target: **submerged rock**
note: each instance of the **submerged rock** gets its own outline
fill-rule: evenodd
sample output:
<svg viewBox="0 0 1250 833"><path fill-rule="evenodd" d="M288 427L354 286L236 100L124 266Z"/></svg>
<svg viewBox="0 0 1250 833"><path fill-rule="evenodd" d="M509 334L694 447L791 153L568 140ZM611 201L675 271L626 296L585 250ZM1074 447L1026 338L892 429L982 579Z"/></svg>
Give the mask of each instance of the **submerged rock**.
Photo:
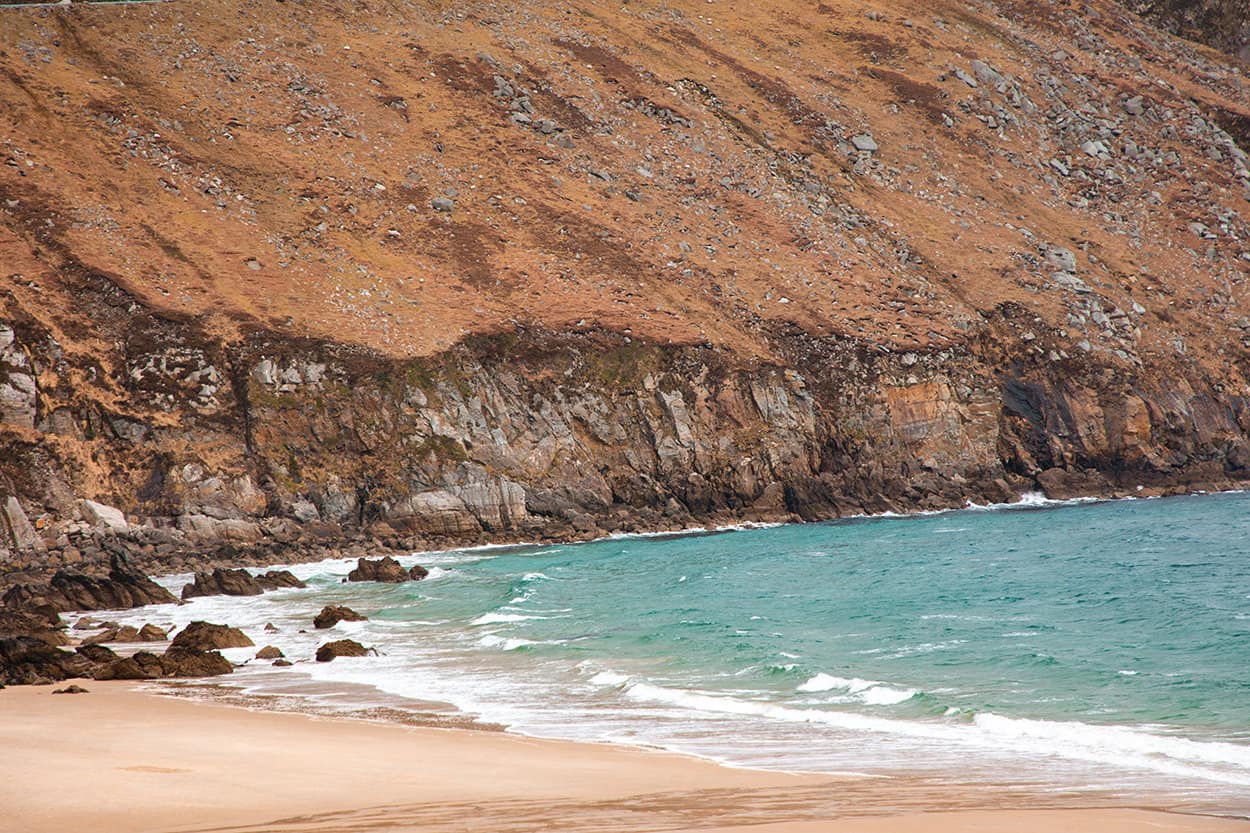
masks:
<svg viewBox="0 0 1250 833"><path fill-rule="evenodd" d="M314 628L319 629L329 629L341 621L368 621L366 617L345 606L325 606L313 620Z"/></svg>
<svg viewBox="0 0 1250 833"><path fill-rule="evenodd" d="M419 565L415 565L407 571L390 555L377 560L371 560L364 558L358 559L357 567L348 574L348 581L353 582L370 581L388 583L399 583L415 580L420 580L428 576L428 570Z"/></svg>
<svg viewBox="0 0 1250 833"><path fill-rule="evenodd" d="M218 595L241 596L253 596L262 594L264 589L254 576L244 569L225 569L219 568L210 572L196 572L192 583L185 586L181 593L182 599Z"/></svg>
<svg viewBox="0 0 1250 833"><path fill-rule="evenodd" d="M363 645L353 640L344 639L324 644L317 649L315 657L318 662L328 662L338 657L362 657L367 655L370 649L366 649Z"/></svg>

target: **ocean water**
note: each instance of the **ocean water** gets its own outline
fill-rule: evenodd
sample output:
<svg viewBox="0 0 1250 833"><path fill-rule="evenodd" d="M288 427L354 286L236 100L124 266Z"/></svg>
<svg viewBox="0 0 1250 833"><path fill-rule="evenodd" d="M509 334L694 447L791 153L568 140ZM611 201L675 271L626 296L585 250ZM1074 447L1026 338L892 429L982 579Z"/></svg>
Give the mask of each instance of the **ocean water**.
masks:
<svg viewBox="0 0 1250 833"><path fill-rule="evenodd" d="M122 613L118 619L182 624L200 618L242 626L259 644L276 644L293 660L305 660L326 639L349 637L377 647L381 656L275 669L254 661L226 681L256 692L322 691L346 683L365 706L371 694L444 702L483 720L537 736L660 746L743 766L811 771L936 777L1103 795L1144 805L1250 815L1250 494L1231 494L1054 505L1034 499L1012 507L671 536L617 538L582 544L488 549L416 555L408 560L434 568L429 580L393 586L341 583L352 563L332 561L293 567L311 586L248 599L216 598ZM370 619L314 633L311 617L328 603L347 604ZM226 654L239 662L253 653L243 648Z"/></svg>

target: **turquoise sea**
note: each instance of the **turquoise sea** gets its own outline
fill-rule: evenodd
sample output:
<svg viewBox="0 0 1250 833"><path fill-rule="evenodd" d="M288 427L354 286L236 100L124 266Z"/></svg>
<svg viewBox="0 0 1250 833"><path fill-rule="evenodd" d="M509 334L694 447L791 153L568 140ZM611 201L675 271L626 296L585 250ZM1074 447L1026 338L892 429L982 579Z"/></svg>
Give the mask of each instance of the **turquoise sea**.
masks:
<svg viewBox="0 0 1250 833"><path fill-rule="evenodd" d="M532 735L660 746L751 767L880 774L920 774L1044 789L1106 791L1132 803L1250 815L1250 494L1053 504L1034 498L1009 507L682 535L610 539L586 544L486 549L418 555L409 560L435 567L427 581L391 586L340 583L351 565L343 560L294 567L311 586L250 599L209 598L184 606L128 612L129 621L186 622L197 617L242 626L259 644L275 643L293 659L308 658L327 633L311 631L310 619L325 603L346 603L371 619L339 625L336 632L378 647L381 656L275 669L253 662L232 680L252 691L325 691L326 684L364 684L351 690L449 703L472 715ZM261 631L267 621L281 629L269 637Z"/></svg>

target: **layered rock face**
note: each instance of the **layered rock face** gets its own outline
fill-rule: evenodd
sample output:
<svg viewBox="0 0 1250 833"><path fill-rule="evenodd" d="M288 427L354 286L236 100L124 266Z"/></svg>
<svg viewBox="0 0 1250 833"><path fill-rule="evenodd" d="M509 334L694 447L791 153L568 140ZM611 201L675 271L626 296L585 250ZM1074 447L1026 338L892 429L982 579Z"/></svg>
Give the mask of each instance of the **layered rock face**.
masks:
<svg viewBox="0 0 1250 833"><path fill-rule="evenodd" d="M1075 16L1059 3L786 3L724 9L703 4L458 4L447 10L402 3L385 11L306 4L274 10L191 1L147 7L2 12L15 44L0 49L0 105L15 116L0 124L0 260L8 271L0 298L0 563L21 570L103 563L109 541L155 565L189 551L252 552L364 534L393 546L567 537L744 520L812 519L1007 500L1027 489L1060 496L1221 488L1249 480L1250 83L1243 68L1153 29L1109 2Z"/></svg>

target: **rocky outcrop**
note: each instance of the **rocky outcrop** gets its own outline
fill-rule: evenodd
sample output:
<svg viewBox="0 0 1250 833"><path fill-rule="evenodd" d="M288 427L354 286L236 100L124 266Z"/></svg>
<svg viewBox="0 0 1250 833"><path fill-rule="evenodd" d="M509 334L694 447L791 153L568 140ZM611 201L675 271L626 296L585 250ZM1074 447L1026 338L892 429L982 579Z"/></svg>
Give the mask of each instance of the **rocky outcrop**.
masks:
<svg viewBox="0 0 1250 833"><path fill-rule="evenodd" d="M371 652L358 642L344 639L324 644L318 647L315 656L316 662L329 662L338 657L361 657L366 656Z"/></svg>
<svg viewBox="0 0 1250 833"><path fill-rule="evenodd" d="M1206 44L1250 63L1250 14L1242 0L1121 0L1122 4L1163 29L1191 40Z"/></svg>
<svg viewBox="0 0 1250 833"><path fill-rule="evenodd" d="M57 648L38 638L27 636L0 636L0 685L22 685L39 684L86 676L90 672L92 664L86 657Z"/></svg>
<svg viewBox="0 0 1250 833"><path fill-rule="evenodd" d="M399 583L423 579L428 575L428 571L419 565L415 565L406 571L393 557L387 556L379 560L359 559L357 567L350 571L347 578L351 582L366 582Z"/></svg>
<svg viewBox="0 0 1250 833"><path fill-rule="evenodd" d="M341 621L368 621L366 617L345 606L326 606L313 618L314 629L327 629L333 627Z"/></svg>
<svg viewBox="0 0 1250 833"><path fill-rule="evenodd" d="M308 587L305 583L288 570L272 570L256 576L256 580L264 590L268 591L282 589L300 589Z"/></svg>
<svg viewBox="0 0 1250 833"><path fill-rule="evenodd" d="M254 642L238 629L224 625L213 624L201 621L193 621L176 634L170 645L170 649L208 651L212 650L254 646Z"/></svg>
<svg viewBox="0 0 1250 833"><path fill-rule="evenodd" d="M161 667L164 675L171 677L193 677L214 676L231 673L234 667L219 652L171 647L161 658Z"/></svg>
<svg viewBox="0 0 1250 833"><path fill-rule="evenodd" d="M145 624L140 628L129 626L110 627L101 633L85 639L83 645L96 645L107 643L163 642L168 638L165 631L151 624Z"/></svg>
<svg viewBox="0 0 1250 833"><path fill-rule="evenodd" d="M258 651L255 658L262 660L270 660L281 659L284 655L281 650L274 646L265 646Z"/></svg>
<svg viewBox="0 0 1250 833"><path fill-rule="evenodd" d="M195 597L219 595L240 596L248 596L261 595L264 591L257 579L244 569L219 569L210 572L197 572L192 583L184 586L181 596L184 600Z"/></svg>
<svg viewBox="0 0 1250 833"><path fill-rule="evenodd" d="M47 606L57 611L125 609L155 604L176 603L177 599L165 589L131 566L125 554L115 553L112 557L110 570L106 579L60 569L46 586L21 585L10 589L1 600L5 606L14 609L28 609L38 606Z"/></svg>
<svg viewBox="0 0 1250 833"><path fill-rule="evenodd" d="M225 569L219 568L209 572L197 572L192 583L184 586L181 596L184 600L196 597L217 595L244 596L260 595L263 591L284 588L302 588L306 585L287 570L271 571L255 576L243 569Z"/></svg>

